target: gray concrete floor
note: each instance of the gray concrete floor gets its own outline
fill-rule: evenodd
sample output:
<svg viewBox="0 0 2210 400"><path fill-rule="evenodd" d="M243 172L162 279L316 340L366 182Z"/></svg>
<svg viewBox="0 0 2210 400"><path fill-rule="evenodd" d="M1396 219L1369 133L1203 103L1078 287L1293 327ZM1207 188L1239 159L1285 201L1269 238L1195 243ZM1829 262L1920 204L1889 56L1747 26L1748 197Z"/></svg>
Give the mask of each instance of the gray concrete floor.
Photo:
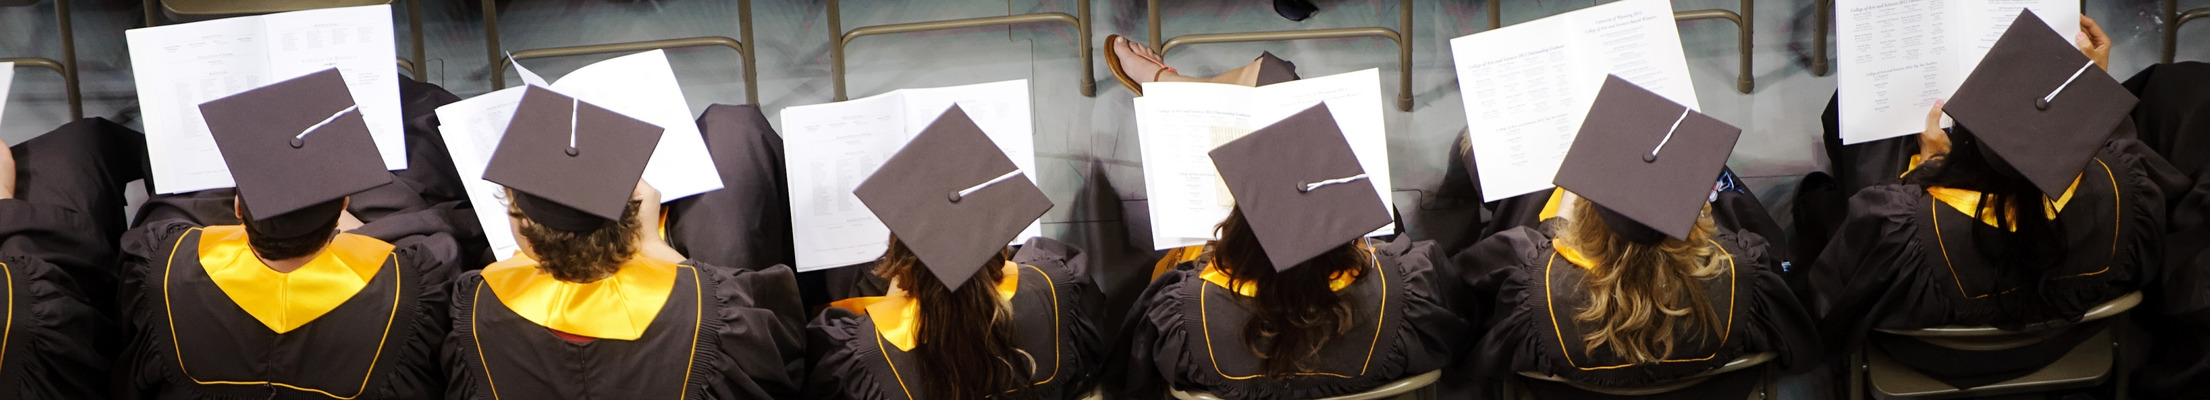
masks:
<svg viewBox="0 0 2210 400"><path fill-rule="evenodd" d="M1140 289L1157 254L1146 249L1139 203L1144 198L1129 92L1112 81L1101 56L1094 57L1095 98L1078 94L1081 60L1075 49L1078 33L1064 25L1027 25L863 38L848 47L850 94L856 98L904 87L926 87L1031 78L1041 181L1058 206L1044 217L1047 234L1089 248L1099 280L1119 310ZM1737 34L1733 23L1716 20L1685 22L1679 27L1704 111L1746 129L1730 165L1744 175L1773 212L1785 215L1796 176L1825 167L1818 145L1818 116L1836 83L1809 73L1815 12L1812 0L1757 0L1754 16L1753 93L1735 92ZM1446 41L1486 29L1485 3L1475 0L1415 2L1412 112L1387 111L1393 175L1404 225L1414 237L1448 236L1478 217L1474 203L1436 193L1448 168L1446 150L1466 125ZM514 1L499 8L500 34L505 50L704 35L739 36L735 1L679 0L605 1ZM752 4L760 99L771 120L785 107L830 102L829 43L838 35L827 27L825 1L754 0ZM138 1L72 1L87 114L136 125L136 99L121 31L141 25ZM1385 98L1397 95L1397 45L1380 39L1333 39L1296 42L1202 45L1174 51L1166 59L1186 74L1209 75L1243 64L1264 50L1295 62L1306 77L1380 67ZM1200 33L1397 25L1397 0L1320 0L1321 13L1302 23L1276 17L1267 1L1168 2L1163 11L1165 36ZM481 9L473 0L424 2L428 80L465 97L490 91ZM1074 0L849 0L842 5L843 27L1034 12L1076 12ZM2086 14L2102 22L2117 43L2111 68L2122 79L2158 60L2161 36L2158 0L2103 0L2087 5ZM42 70L20 68L0 131L0 140L21 141L67 122L59 76ZM687 49L669 53L695 114L712 103L744 103L739 57L725 49ZM33 7L0 8L0 56L60 56L50 0ZM1091 31L1092 55L1113 32L1145 40L1144 2L1136 0L1095 0ZM1503 4L1502 20L1509 25L1587 6L1589 2L1531 0ZM2180 60L2210 60L2210 23L2183 30ZM530 61L529 67L551 78L606 56ZM1675 0L1675 9L1739 8L1737 0ZM402 55L409 50L403 11L395 14ZM2210 0L2185 0L2181 8L2210 6Z"/></svg>

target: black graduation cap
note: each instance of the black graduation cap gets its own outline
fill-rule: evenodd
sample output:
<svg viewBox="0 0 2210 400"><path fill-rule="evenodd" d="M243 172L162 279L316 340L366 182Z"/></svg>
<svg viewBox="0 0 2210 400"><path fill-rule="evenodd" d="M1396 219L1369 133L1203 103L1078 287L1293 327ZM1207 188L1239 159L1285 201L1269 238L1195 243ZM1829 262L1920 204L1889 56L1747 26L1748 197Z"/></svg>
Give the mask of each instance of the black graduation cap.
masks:
<svg viewBox="0 0 2210 400"><path fill-rule="evenodd" d="M1615 233L1637 243L1656 243L1667 237L1686 240L1713 189L1713 178L1719 175L1742 130L1679 104L1615 76L1608 76L1554 179L1555 184L1597 204L1599 216Z"/></svg>
<svg viewBox="0 0 2210 400"><path fill-rule="evenodd" d="M2021 13L1994 45L1943 109L1978 138L1977 146L2004 161L2052 198L2061 196L2117 126L2126 119L2139 100L2085 56L2063 36L2049 29L2029 10Z"/></svg>
<svg viewBox="0 0 2210 400"><path fill-rule="evenodd" d="M955 105L947 110L852 191L948 289L956 291L1012 239L1054 205L960 108Z"/></svg>
<svg viewBox="0 0 2210 400"><path fill-rule="evenodd" d="M1391 222L1392 218L1347 140L1325 104L1319 104L1214 149L1209 154L1220 175L1276 270L1285 270L1360 237Z"/></svg>
<svg viewBox="0 0 2210 400"><path fill-rule="evenodd" d="M236 184L247 213L265 221L389 183L391 179L366 124L339 71L333 68L279 82L204 103L198 106ZM325 224L303 223L296 226L265 226L263 232L280 236L298 235Z"/></svg>
<svg viewBox="0 0 2210 400"><path fill-rule="evenodd" d="M620 218L663 132L662 128L544 88L528 86L503 137L487 165L483 178L517 191L512 202L535 223L568 232L589 232Z"/></svg>

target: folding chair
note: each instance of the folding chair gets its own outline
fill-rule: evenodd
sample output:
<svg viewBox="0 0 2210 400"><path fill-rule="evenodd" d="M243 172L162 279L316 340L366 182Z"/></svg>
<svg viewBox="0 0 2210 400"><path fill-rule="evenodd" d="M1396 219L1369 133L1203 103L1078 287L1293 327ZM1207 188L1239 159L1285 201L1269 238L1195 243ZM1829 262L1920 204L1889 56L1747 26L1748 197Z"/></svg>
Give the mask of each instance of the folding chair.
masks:
<svg viewBox="0 0 2210 400"><path fill-rule="evenodd" d="M1828 42L1833 18L1834 7L1833 0L1820 0L1815 3L1816 15L1816 26L1814 32L1814 46L1812 68L1813 76L1827 76L1830 72L1830 58L1828 54Z"/></svg>
<svg viewBox="0 0 2210 400"><path fill-rule="evenodd" d="M1160 11L1160 0L1147 0L1149 22L1148 27L1150 44L1153 50L1162 57L1172 50L1185 45L1271 41L1283 41L1374 36L1393 41L1399 45L1400 89L1396 107L1401 111L1412 111L1413 95L1411 79L1412 57L1411 42L1407 37L1413 30L1413 0L1400 1L1400 26L1395 29L1380 27L1346 28L1258 32L1216 33L1191 34L1164 39L1161 33L1163 22ZM1492 28L1498 25L1496 10L1498 0L1490 0L1490 20Z"/></svg>
<svg viewBox="0 0 2210 400"><path fill-rule="evenodd" d="M2082 316L2080 323L2115 317L2119 319L2072 349L2056 361L2026 376L1974 388L1956 388L1899 363L1883 351L1863 347L1852 356L1849 384L1850 399L1863 399L1867 391L1876 399L1934 399L1995 396L2099 386L2103 381L2115 379L2117 399L2124 400L2128 397L2129 371L2121 360L2125 322L2123 314L2141 302L2142 294L2135 292L2098 306ZM1996 350L2021 347L2039 342L2056 331L2038 332L2007 331L1985 326L1953 326L1911 330L1879 330L1882 332L1943 347L1964 350Z"/></svg>
<svg viewBox="0 0 2210 400"><path fill-rule="evenodd" d="M195 21L236 16L265 14L317 9L392 4L392 0L143 0L145 25L149 27L160 25L160 19L156 14L156 10L173 21ZM405 70L417 81L426 81L421 68L426 57L421 12L421 0L408 0L407 4L408 20L413 49L410 58L401 57L396 61L399 67Z"/></svg>
<svg viewBox="0 0 2210 400"><path fill-rule="evenodd" d="M1616 396L1649 396L1671 392L1691 387L1705 382L1722 375L1752 368L1762 368L1759 391L1753 393L1752 399L1771 399L1777 397L1776 379L1768 363L1777 356L1772 353L1753 353L1732 360L1718 368L1677 380L1638 387L1602 387L1569 381L1563 378L1539 372L1524 371L1517 373L1523 378L1564 384L1576 389L1592 393ZM1511 385L1508 378L1504 398L1532 399L1532 395Z"/></svg>
<svg viewBox="0 0 2210 400"><path fill-rule="evenodd" d="M740 57L742 76L748 103L755 104L759 102L750 0L738 0L738 27L741 40L722 36L710 36L545 48L514 51L509 59L501 53L497 24L497 8L494 0L481 0L481 6L485 24L487 53L489 58L492 84L494 90L505 88L504 70L509 61L528 59L561 57L693 47L724 47L735 51Z"/></svg>
<svg viewBox="0 0 2210 400"><path fill-rule="evenodd" d="M1737 90L1742 93L1750 93L1755 88L1752 66L1752 59L1754 16L1754 0L1742 0L1739 13L1722 9L1710 9L1674 12L1676 21L1687 21L1709 19L1722 19L1733 22L1739 29L1738 49L1740 58L1740 71L1737 84ZM1597 4L1598 0L1592 0L1592 4Z"/></svg>
<svg viewBox="0 0 2210 400"><path fill-rule="evenodd" d="M848 100L846 88L845 47L861 37L919 32L962 29L989 26L1055 22L1068 24L1076 30L1077 47L1083 70L1079 83L1082 96L1095 96L1095 85L1090 38L1090 11L1089 0L1075 0L1079 16L1058 12L1035 13L881 25L859 27L848 31L842 29L839 0L828 0L827 14L830 31L838 36L831 43L832 75L835 101Z"/></svg>
<svg viewBox="0 0 2210 400"><path fill-rule="evenodd" d="M1312 400L1433 400L1435 396L1432 386L1440 377L1440 369L1394 381L1364 392ZM1169 392L1173 398L1181 400L1222 400L1210 393L1200 391L1194 392L1174 390Z"/></svg>
<svg viewBox="0 0 2210 400"><path fill-rule="evenodd" d="M40 57L0 58L0 62L12 62L19 67L35 67L53 70L63 78L66 98L69 105L72 120L83 118L82 104L78 79L72 23L68 0L55 0L55 8L63 54L61 61ZM0 7L24 7L36 5L40 0L0 0Z"/></svg>
<svg viewBox="0 0 2210 400"><path fill-rule="evenodd" d="M2179 29L2192 20L2205 17L2210 17L2210 7L2191 9L2183 12L2178 10L2178 0L2163 0L2163 20L2168 21L2163 30L2163 53L2162 62L2167 63L2174 62Z"/></svg>

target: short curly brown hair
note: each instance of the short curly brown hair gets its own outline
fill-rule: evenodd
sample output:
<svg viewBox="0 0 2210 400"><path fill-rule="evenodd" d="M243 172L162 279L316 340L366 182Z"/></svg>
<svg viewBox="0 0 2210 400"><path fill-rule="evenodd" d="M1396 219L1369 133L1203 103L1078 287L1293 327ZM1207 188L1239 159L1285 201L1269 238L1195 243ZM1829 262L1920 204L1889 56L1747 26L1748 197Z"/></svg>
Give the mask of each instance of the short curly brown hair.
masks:
<svg viewBox="0 0 2210 400"><path fill-rule="evenodd" d="M535 223L524 224L519 227L520 237L529 244L539 263L539 267L560 281L587 282L606 277L618 270L622 264L638 252L638 229L642 223L638 218L640 201L630 200L620 220L587 233L566 232ZM510 216L525 220L530 219L510 201L507 210ZM510 189L507 198L513 198L514 194Z"/></svg>

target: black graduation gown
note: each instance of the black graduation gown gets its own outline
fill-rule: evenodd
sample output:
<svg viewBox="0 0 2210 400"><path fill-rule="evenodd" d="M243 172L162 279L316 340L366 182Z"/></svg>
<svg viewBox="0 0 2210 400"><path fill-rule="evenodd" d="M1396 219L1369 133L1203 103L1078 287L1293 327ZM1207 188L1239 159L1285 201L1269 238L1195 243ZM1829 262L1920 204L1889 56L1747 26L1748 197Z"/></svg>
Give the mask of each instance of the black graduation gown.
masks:
<svg viewBox="0 0 2210 400"><path fill-rule="evenodd" d="M143 135L103 119L89 118L67 124L51 132L11 147L17 164L16 199L0 200L0 300L6 334L0 338L0 398L107 398L108 372L120 341L112 319L115 247L123 228L123 184L142 175Z"/></svg>
<svg viewBox="0 0 2210 400"><path fill-rule="evenodd" d="M117 366L112 387L118 399L327 399L333 395L370 399L414 399L435 397L446 385L435 357L447 329L446 290L458 261L458 246L443 232L377 239L395 246L366 286L326 314L281 335L262 325L216 286L199 262L202 225L183 220L144 221L124 237L123 278L118 297L130 328L129 344ZM176 206L159 196L142 207L166 208ZM408 229L372 224L364 229L403 232ZM154 215L175 215L179 213L155 210ZM204 205L212 201L185 203Z"/></svg>
<svg viewBox="0 0 2210 400"><path fill-rule="evenodd" d="M620 399L645 398L716 399L780 399L797 397L803 369L799 311L791 270L780 266L759 270L726 268L691 260L679 264L670 297L637 340L598 339L583 343L568 342L545 327L516 314L486 285L481 271L468 271L455 281L450 330L443 357L451 385L447 399Z"/></svg>
<svg viewBox="0 0 2210 400"><path fill-rule="evenodd" d="M0 253L36 257L72 276L96 309L111 316L114 312L115 262L120 238L127 227L121 209L125 206L124 185L145 175L143 134L101 118L87 118L66 124L45 134L10 147L17 167L17 200L0 207L0 220L11 221L11 226L0 227L18 238L0 247Z"/></svg>
<svg viewBox="0 0 2210 400"><path fill-rule="evenodd" d="M1355 324L1347 333L1322 346L1314 374L1284 379L1254 377L1261 360L1250 354L1242 338L1242 323L1253 313L1242 296L1200 277L1207 267L1203 261L1184 262L1152 281L1123 323L1123 351L1115 351L1113 360L1106 389L1121 398L1165 398L1169 389L1205 391L1226 399L1319 398L1357 393L1399 380L1442 368L1470 343L1468 323L1446 307L1438 294L1433 269L1437 261L1430 242L1400 239L1391 243L1377 243L1376 262L1358 280L1338 291L1353 304Z"/></svg>
<svg viewBox="0 0 2210 400"><path fill-rule="evenodd" d="M0 398L23 399L99 399L108 397L107 380L112 361L113 323L93 308L69 275L60 268L37 257L0 251L0 297L7 335L0 335L0 367ZM15 222L0 220L0 224Z"/></svg>
<svg viewBox="0 0 2210 400"><path fill-rule="evenodd" d="M1586 350L1578 338L1597 326L1570 318L1590 302L1581 282L1587 272L1557 253L1551 235L1538 228L1522 228L1494 235L1460 257L1456 262L1483 267L1485 272L1466 276L1460 287L1478 298L1493 299L1494 305L1469 311L1486 332L1466 360L1447 372L1442 389L1449 395L1492 397L1499 389L1493 379L1511 377L1541 398L1609 398L1557 383L1516 377L1519 372L1537 372L1599 387L1628 387L1658 384L1709 371L1747 354L1774 352L1773 365L1783 370L1800 370L1820 358L1815 323L1778 276L1768 243L1754 233L1722 229L1712 238L1731 259L1717 276L1706 282L1709 304L1725 326L1715 341L1710 328L1680 329L1674 337L1681 339L1665 363L1620 367L1626 363L1604 349ZM1659 399L1720 399L1745 397L1759 385L1760 371L1753 369L1726 374L1690 387L1653 397Z"/></svg>
<svg viewBox="0 0 2210 400"><path fill-rule="evenodd" d="M1793 253L1807 263L1815 260L1840 226L1851 196L1867 187L1898 182L1901 174L1911 166L1911 157L1919 152L1919 144L1915 135L1889 138L1845 146L1839 133L1838 90L1830 100L1821 116L1823 148L1829 164L1829 172L1812 172L1799 183L1792 212L1797 235Z"/></svg>
<svg viewBox="0 0 2210 400"><path fill-rule="evenodd" d="M2210 305L2210 263L2210 155L2210 138L2202 135L2210 126L2210 79L2210 64L2195 62L2153 65L2127 80L2125 86L2141 99L2132 114L2144 144L2168 159L2178 171L2194 180L2193 188L2184 193L2167 194L2173 202L2167 221L2166 257L2163 280L2148 292L2152 294L2139 312L2154 312L2157 316L2133 318L2153 336L2149 365L2138 369L2137 395L2160 398L2210 398L2210 360L2200 356L2210 349Z"/></svg>
<svg viewBox="0 0 2210 400"><path fill-rule="evenodd" d="M776 265L788 265L794 263L791 227L781 138L768 123L758 106L717 104L709 107L697 122L724 185L722 189L678 200L668 205L664 226L671 246L692 259L710 264L747 269L761 269Z"/></svg>
<svg viewBox="0 0 2210 400"><path fill-rule="evenodd" d="M2056 359L2107 323L2064 328L2042 344L2009 350L1976 353L1947 349L1882 334L1867 334L1874 329L1915 329L1952 325L1986 325L2018 327L2046 321L2024 321L2004 314L2001 302L2033 301L2009 293L2009 288L2038 284L2056 314L2076 316L2099 304L2140 289L2157 279L2162 252L2166 193L2182 189L2186 181L2138 141L2122 138L2106 142L2083 172L2071 198L2057 217L2068 237L2067 258L2057 265L2050 280L2002 273L2003 267L1986 263L1973 244L1975 235L1994 234L1997 229L1935 198L1927 188L1912 184L1875 185L1852 197L1848 216L1809 274L1811 307L1821 320L1821 330L1837 356L1869 340L1906 365L1957 387L1978 386L2018 377Z"/></svg>
<svg viewBox="0 0 2210 400"><path fill-rule="evenodd" d="M1036 367L1032 377L1036 384L1026 392L1040 399L1077 399L1087 394L1093 386L1101 359L1101 335L1088 317L1096 288L1088 281L1085 261L1078 248L1047 238L1034 238L1025 243L1012 260L1020 266L1017 292L1010 301L1014 323L1018 332L1016 346L1034 358ZM918 364L913 355L883 340L872 317L843 308L828 308L808 326L812 368L807 384L806 398L863 400L924 399L928 395L916 389L926 384L914 369ZM962 290L995 290L991 288L967 288Z"/></svg>

